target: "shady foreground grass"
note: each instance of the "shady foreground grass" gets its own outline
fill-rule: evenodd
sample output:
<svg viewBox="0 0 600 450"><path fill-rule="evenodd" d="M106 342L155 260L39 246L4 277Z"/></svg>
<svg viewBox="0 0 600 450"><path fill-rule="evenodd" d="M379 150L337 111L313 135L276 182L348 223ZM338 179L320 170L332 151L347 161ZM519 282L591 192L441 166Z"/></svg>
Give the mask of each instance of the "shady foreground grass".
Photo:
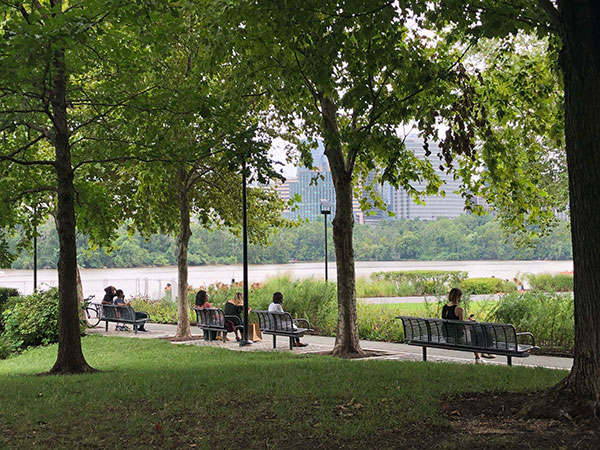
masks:
<svg viewBox="0 0 600 450"><path fill-rule="evenodd" d="M531 393L555 384L566 375L563 371L502 366L363 360L344 360L319 355L294 355L287 352L235 352L217 348L172 344L166 341L96 336L83 337L84 352L89 363L102 371L96 374L69 376L37 376L52 366L56 356L56 346L34 349L0 363L0 448L354 448L483 448L480 437L456 431L445 405L470 393L491 392L500 397L507 391ZM526 448L522 436L509 434L489 438L485 448Z"/></svg>

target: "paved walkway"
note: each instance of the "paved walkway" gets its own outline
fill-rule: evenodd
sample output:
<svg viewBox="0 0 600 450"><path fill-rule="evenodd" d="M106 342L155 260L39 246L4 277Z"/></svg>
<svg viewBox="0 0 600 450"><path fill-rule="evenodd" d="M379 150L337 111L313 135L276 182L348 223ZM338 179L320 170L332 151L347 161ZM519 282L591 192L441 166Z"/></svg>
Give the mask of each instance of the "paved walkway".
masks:
<svg viewBox="0 0 600 450"><path fill-rule="evenodd" d="M412 360L419 361L423 358L421 348L404 344L385 342L360 340L361 347L366 350L375 350L381 354L368 359L402 360ZM94 329L89 330L89 334L99 334L113 336L144 338L163 338L174 336L176 329L176 325L171 325L150 323L145 326L150 331L146 333L139 333L115 331L114 324L109 324L109 331L105 332L105 327L103 323ZM228 342L216 341L209 342L202 339L202 332L196 326L192 326L192 334L199 339L180 343L183 344L205 346L214 346L237 351L274 351L272 347L272 339L270 335L261 341L242 347L234 340ZM533 367L541 367L570 370L573 363L572 358L532 355L526 358L513 358L513 365L519 365ZM335 339L331 337L307 335L301 340L309 344L306 348L294 348L293 353L319 353L329 351L333 348ZM474 363L473 353L467 352L450 351L430 348L428 352L428 360L461 363ZM289 351L289 339L284 337L277 337L277 351ZM484 361L490 364L506 364L506 358L499 356L495 359Z"/></svg>

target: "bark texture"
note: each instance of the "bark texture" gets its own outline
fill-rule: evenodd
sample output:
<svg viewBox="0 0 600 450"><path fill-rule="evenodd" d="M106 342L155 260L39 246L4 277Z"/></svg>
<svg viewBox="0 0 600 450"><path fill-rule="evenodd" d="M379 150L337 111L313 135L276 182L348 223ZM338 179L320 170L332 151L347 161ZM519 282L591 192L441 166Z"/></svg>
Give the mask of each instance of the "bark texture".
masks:
<svg viewBox="0 0 600 450"><path fill-rule="evenodd" d="M81 373L95 371L87 363L83 355L80 336L79 307L77 290L76 217L75 219L74 196L75 191L73 182L74 176L72 168L67 117L65 56L63 50L57 50L54 55L54 68L56 72L53 81L53 91L51 97L55 135L55 167L57 175L58 189L57 223L59 240L58 282L59 286L59 336L57 360L49 373L54 374L60 374Z"/></svg>
<svg viewBox="0 0 600 450"><path fill-rule="evenodd" d="M188 174L183 164L178 167L180 206L180 230L178 238L178 253L177 257L178 271L178 323L175 338L180 339L184 339L191 338L191 332L190 328L188 296L187 292L188 282L188 246L191 235L190 220L190 204L188 194Z"/></svg>
<svg viewBox="0 0 600 450"><path fill-rule="evenodd" d="M575 335L574 364L568 377L524 410L523 414L530 416L563 416L586 420L597 420L600 413L600 302L597 297L600 292L600 180L600 2L596 0L585 0L569 1L560 1L560 34L563 45L560 62L564 79L565 101L565 129L569 184L574 271Z"/></svg>
<svg viewBox="0 0 600 450"><path fill-rule="evenodd" d="M336 258L338 297L338 318L336 338L333 354L337 356L363 354L359 341L356 302L355 275L355 263L353 247L353 234L354 218L353 213L352 164L347 163L342 149L337 121L337 111L335 103L326 96L322 96L320 100L323 120L325 148L325 153L329 162L336 193L336 213L333 222L333 235Z"/></svg>

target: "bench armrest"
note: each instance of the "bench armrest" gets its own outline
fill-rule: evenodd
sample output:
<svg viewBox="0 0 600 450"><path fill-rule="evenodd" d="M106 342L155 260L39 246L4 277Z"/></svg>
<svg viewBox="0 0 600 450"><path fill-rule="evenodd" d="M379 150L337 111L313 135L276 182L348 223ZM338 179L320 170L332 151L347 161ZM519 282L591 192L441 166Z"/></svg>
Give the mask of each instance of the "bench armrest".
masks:
<svg viewBox="0 0 600 450"><path fill-rule="evenodd" d="M530 337L532 342L532 346L537 348L533 334L529 332L518 332L520 333L516 333L516 335L517 337L525 335Z"/></svg>
<svg viewBox="0 0 600 450"><path fill-rule="evenodd" d="M293 319L293 323L298 326L299 326L299 323L302 322L306 325L304 328L310 328L310 325L307 319L301 318L297 318L299 319Z"/></svg>
<svg viewBox="0 0 600 450"><path fill-rule="evenodd" d="M303 318L299 318L297 319L293 319L293 324L300 328L306 328L308 333L314 333L314 331L315 330L311 329L310 324L308 320ZM301 322L306 325L303 326L300 326L300 322Z"/></svg>
<svg viewBox="0 0 600 450"><path fill-rule="evenodd" d="M233 322L236 327L243 327L243 325L242 321L238 316L226 315L224 316L225 320L229 320Z"/></svg>

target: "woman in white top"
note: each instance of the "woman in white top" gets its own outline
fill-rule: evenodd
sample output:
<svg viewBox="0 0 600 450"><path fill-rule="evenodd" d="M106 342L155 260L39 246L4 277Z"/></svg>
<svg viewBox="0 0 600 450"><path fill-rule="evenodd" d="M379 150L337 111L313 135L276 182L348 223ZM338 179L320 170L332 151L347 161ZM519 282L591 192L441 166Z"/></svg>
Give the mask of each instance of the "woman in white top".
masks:
<svg viewBox="0 0 600 450"><path fill-rule="evenodd" d="M269 312L280 312L280 313L284 312L282 305L283 298L283 294L280 292L274 292L272 302L269 306L268 309ZM295 338L294 346L299 347L304 347L309 344L301 343L299 338ZM293 329L296 329L295 325Z"/></svg>

